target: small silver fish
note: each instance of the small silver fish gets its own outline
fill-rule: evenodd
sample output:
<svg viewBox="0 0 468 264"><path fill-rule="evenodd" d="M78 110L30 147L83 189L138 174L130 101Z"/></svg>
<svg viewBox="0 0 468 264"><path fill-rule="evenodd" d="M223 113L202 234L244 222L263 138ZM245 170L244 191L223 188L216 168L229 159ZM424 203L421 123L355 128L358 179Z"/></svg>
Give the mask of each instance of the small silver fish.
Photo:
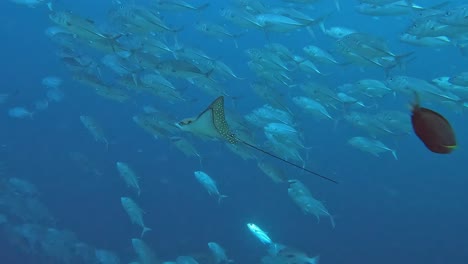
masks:
<svg viewBox="0 0 468 264"><path fill-rule="evenodd" d="M60 87L63 82L61 78L54 76L47 76L42 79L42 85L43 85L47 88L56 88Z"/></svg>
<svg viewBox="0 0 468 264"><path fill-rule="evenodd" d="M225 264L232 262L234 262L227 257L225 251L218 243L214 242L209 242L208 245L209 248L213 254L214 259L216 264L224 263Z"/></svg>
<svg viewBox="0 0 468 264"><path fill-rule="evenodd" d="M194 174L196 178L203 186L208 192L211 195L217 197L219 204L222 199L228 197L225 195L221 195L217 187L216 183L209 175L202 171L195 171Z"/></svg>
<svg viewBox="0 0 468 264"><path fill-rule="evenodd" d="M146 226L143 219L143 211L138 205L135 201L128 197L121 197L121 203L124 210L125 210L129 217L132 223L136 224L142 227L141 237L143 237L145 233L152 230L152 229Z"/></svg>
<svg viewBox="0 0 468 264"><path fill-rule="evenodd" d="M247 226L254 236L258 239L264 244L270 245L274 243L272 241L271 239L267 234L266 232L265 232L259 227L255 224L253 223L247 223Z"/></svg>
<svg viewBox="0 0 468 264"><path fill-rule="evenodd" d="M30 8L34 8L40 5L45 4L45 1L43 0L11 0L9 1L20 5L22 5ZM50 5L49 2L48 5Z"/></svg>
<svg viewBox="0 0 468 264"><path fill-rule="evenodd" d="M30 111L23 107L13 107L15 108L10 108L8 111L8 115L11 117L23 119L26 118L31 118L32 120L34 112L30 112Z"/></svg>

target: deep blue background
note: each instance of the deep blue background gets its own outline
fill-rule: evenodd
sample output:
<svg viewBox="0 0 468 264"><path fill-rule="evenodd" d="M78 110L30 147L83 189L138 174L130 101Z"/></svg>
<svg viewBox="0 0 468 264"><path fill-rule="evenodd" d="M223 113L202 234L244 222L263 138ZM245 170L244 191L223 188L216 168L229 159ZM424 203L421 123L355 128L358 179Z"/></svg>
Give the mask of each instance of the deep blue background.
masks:
<svg viewBox="0 0 468 264"><path fill-rule="evenodd" d="M220 206L200 187L193 176L193 171L201 169L197 160L187 158L163 140L155 140L134 124L132 116L141 112L141 105L113 103L94 95L91 90L73 81L55 55L56 47L45 37L44 30L51 25L45 8L28 9L3 0L0 4L1 61L0 93L16 93L0 109L0 144L5 145L0 151L1 160L7 165L6 175L29 179L41 192L41 198L58 220L57 227L74 231L79 239L96 247L114 250L126 261L134 258L130 238L138 236L140 229L130 223L120 204L120 197L131 194L119 177L115 168L115 161L126 161L137 171L141 178L142 193L138 201L146 213L144 222L153 229L144 239L162 259L173 259L177 256L208 252L206 242L216 241L225 247L230 257L238 263L257 263L266 250L247 230L246 223L252 221L268 231L273 240L302 249L311 255L320 254L322 263L466 263L468 256L468 215L466 135L468 131L465 114L458 115L445 108L433 107L450 119L457 133L460 147L452 155L442 156L429 153L414 135L388 142L398 150L399 161L383 154L380 160L346 145L347 138L361 133L342 121L335 130L331 122L317 122L304 118L300 119L307 146L311 146L309 167L336 178L342 183L335 185L312 178L293 169L286 168L290 177L298 177L309 186L315 197L322 199L336 220L336 229L331 228L328 219L322 218L319 224L313 216L304 216L287 196L287 186L274 184L258 170L254 162L245 162L230 153L221 143L196 141L204 157L203 170L217 180L221 192L229 196ZM439 76L453 75L466 69L468 58L460 56L454 47L438 49L418 48L399 43L397 37L411 21L411 16L376 19L356 14L353 10L354 1L342 1L342 13L333 14L326 24L344 26L385 37L392 49L401 52L416 51L416 58L400 73L429 80ZM242 51L247 48L262 47L267 41L262 31L251 31L239 41L239 50L227 39L222 43L204 38L188 29L179 35L179 42L206 50L213 57L220 57L241 76L252 76L246 65L247 58ZM51 74L64 79L65 101L53 105L30 120L12 119L7 113L9 107L24 106L32 108L34 101L44 97L45 91L40 82L42 78ZM316 30L317 40L304 32L292 32L287 38L274 33L269 36L272 42L278 41L298 52L308 43L331 48L332 42ZM87 1L60 1L59 6L102 22L110 5ZM367 69L363 72L350 66L346 71L335 71L332 78L319 80L335 85L356 81L362 78L386 78L380 70ZM102 144L96 144L82 126L78 115L93 115L100 122L111 142L108 152ZM70 160L69 152L79 152L85 154L102 175L85 174L79 165ZM21 253L9 248L8 242L1 240L1 263L25 263L32 260L21 260ZM204 108L213 99L200 96L198 101L184 106L176 115L180 118L193 115ZM168 20L177 25L188 25L199 19L196 14L168 14ZM245 96L236 110L244 115L260 104L255 97ZM251 95L248 80L231 82L229 87L241 95ZM390 109L407 111L408 97L383 102ZM203 12L203 20L223 21L218 14L219 2ZM319 4L318 8L328 12L332 5Z"/></svg>

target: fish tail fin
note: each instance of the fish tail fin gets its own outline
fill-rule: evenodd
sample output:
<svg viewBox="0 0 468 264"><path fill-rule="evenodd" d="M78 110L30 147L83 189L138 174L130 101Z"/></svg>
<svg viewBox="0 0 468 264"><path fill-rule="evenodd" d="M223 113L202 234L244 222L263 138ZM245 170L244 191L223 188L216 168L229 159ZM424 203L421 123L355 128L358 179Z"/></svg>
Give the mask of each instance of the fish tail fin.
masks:
<svg viewBox="0 0 468 264"><path fill-rule="evenodd" d="M247 78L241 77L240 77L236 75L237 76L234 76L235 79L240 80L244 80Z"/></svg>
<svg viewBox="0 0 468 264"><path fill-rule="evenodd" d="M308 258L306 263L311 264L318 264L320 259L320 256L318 255L312 258Z"/></svg>
<svg viewBox="0 0 468 264"><path fill-rule="evenodd" d="M310 22L306 23L306 26L309 28L311 26L319 24L317 25L319 25L326 19L331 16L334 12L333 10L332 12L330 12L317 18L318 19L311 20Z"/></svg>
<svg viewBox="0 0 468 264"><path fill-rule="evenodd" d="M460 109L458 113L460 114L464 114L466 113L465 109L466 110L467 107L468 109L468 101L461 99L463 100L458 101L457 104L460 107L461 111Z"/></svg>
<svg viewBox="0 0 468 264"><path fill-rule="evenodd" d="M212 75L215 69L214 67L212 68L208 71L205 73L203 74L205 75L207 79L211 79L211 75Z"/></svg>
<svg viewBox="0 0 468 264"><path fill-rule="evenodd" d="M220 204L223 199L229 197L226 195L222 195L222 194L218 196L218 204Z"/></svg>
<svg viewBox="0 0 468 264"><path fill-rule="evenodd" d="M178 60L179 58L179 57L176 51L172 50L171 52L174 58L174 59Z"/></svg>
<svg viewBox="0 0 468 264"><path fill-rule="evenodd" d="M268 251L270 255L276 256L279 252L285 248L286 247L282 244L278 243L276 243L273 242L269 244L269 246Z"/></svg>
<svg viewBox="0 0 468 264"><path fill-rule="evenodd" d="M173 46L171 50L172 56L173 54L174 59L178 59L179 58L178 53L182 53L184 50L184 49L183 45L179 43L178 36L177 34L174 34L174 41Z"/></svg>
<svg viewBox="0 0 468 264"><path fill-rule="evenodd" d="M113 41L117 41L120 38L124 36L128 36L130 34L126 33L128 34L122 33L118 33L114 35L109 37L109 40ZM134 53L134 50L130 51Z"/></svg>
<svg viewBox="0 0 468 264"><path fill-rule="evenodd" d="M138 87L138 78L137 80L138 76L134 73L131 73L132 80L136 87Z"/></svg>
<svg viewBox="0 0 468 264"><path fill-rule="evenodd" d="M341 7L339 1L340 0L334 0L335 6L338 12L341 11Z"/></svg>
<svg viewBox="0 0 468 264"><path fill-rule="evenodd" d="M146 232L153 230L150 228L145 226L144 228L143 226L143 230L142 230L140 238L144 238L143 237Z"/></svg>
<svg viewBox="0 0 468 264"><path fill-rule="evenodd" d="M333 230L335 227L335 221L333 216L331 215L329 215L330 220Z"/></svg>
<svg viewBox="0 0 468 264"><path fill-rule="evenodd" d="M397 155L396 150L392 149L389 150L391 151L393 156L395 159L396 160L398 160L398 156Z"/></svg>
<svg viewBox="0 0 468 264"><path fill-rule="evenodd" d="M412 51L411 52L403 53L405 54L397 55L395 56L396 64L400 69L406 69L406 66L408 62L410 62L416 58L412 57L411 56L416 52Z"/></svg>
<svg viewBox="0 0 468 264"><path fill-rule="evenodd" d="M324 33L325 35L326 31L325 25L323 19L321 22L320 20L319 27L321 29L322 33Z"/></svg>

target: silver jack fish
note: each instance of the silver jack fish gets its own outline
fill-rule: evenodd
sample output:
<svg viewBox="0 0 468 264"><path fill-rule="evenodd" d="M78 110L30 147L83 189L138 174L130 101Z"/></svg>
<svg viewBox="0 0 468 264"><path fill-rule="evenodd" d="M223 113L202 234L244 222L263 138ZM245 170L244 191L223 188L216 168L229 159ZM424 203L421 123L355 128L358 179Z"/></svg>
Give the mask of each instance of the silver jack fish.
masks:
<svg viewBox="0 0 468 264"><path fill-rule="evenodd" d="M137 192L138 196L140 196L141 190L139 185L138 178L133 170L126 163L122 162L116 162L116 166L119 173L127 185L127 186L132 188L133 189Z"/></svg>
<svg viewBox="0 0 468 264"><path fill-rule="evenodd" d="M128 197L121 197L121 203L124 209L128 215L132 223L136 224L143 228L142 232L141 233L141 238L148 231L152 230L152 229L145 226L143 218L143 212L142 210L135 201Z"/></svg>
<svg viewBox="0 0 468 264"><path fill-rule="evenodd" d="M208 192L211 196L213 196L217 197L218 201L218 203L220 203L222 199L228 197L225 195L220 194L218 189L216 183L209 175L202 171L195 171L194 174L196 178L203 186Z"/></svg>
<svg viewBox="0 0 468 264"><path fill-rule="evenodd" d="M252 223L248 223L247 226L254 236L255 236L264 244L269 245L273 244L272 240L271 239L267 234L266 232L265 232L256 225L257 224Z"/></svg>

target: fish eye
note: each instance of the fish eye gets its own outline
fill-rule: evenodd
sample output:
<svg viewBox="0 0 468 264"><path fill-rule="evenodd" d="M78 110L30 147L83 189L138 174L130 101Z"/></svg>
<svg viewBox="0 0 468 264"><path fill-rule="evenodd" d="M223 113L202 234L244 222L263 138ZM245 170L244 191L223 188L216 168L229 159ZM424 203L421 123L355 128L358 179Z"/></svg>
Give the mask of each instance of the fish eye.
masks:
<svg viewBox="0 0 468 264"><path fill-rule="evenodd" d="M446 11L445 16L451 16L452 14L452 12L450 11Z"/></svg>

